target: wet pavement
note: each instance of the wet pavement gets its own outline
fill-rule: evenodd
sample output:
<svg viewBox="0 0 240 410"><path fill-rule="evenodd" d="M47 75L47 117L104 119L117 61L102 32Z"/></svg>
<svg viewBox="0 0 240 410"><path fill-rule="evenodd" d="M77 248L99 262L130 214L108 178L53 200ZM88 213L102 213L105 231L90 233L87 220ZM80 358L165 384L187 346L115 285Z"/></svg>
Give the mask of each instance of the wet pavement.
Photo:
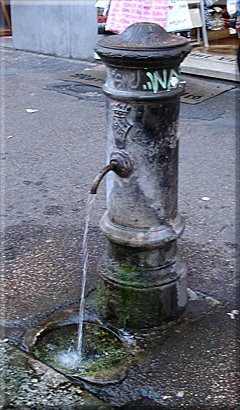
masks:
<svg viewBox="0 0 240 410"><path fill-rule="evenodd" d="M3 408L15 409L30 408L48 408L71 409L76 409L74 408L93 410L95 409L104 410L112 409L110 405L104 403L95 396L83 389L78 385L72 383L62 375L42 363L31 358L26 355L19 350L3 342L0 346L1 357L3 358L4 364L1 369L3 380L4 397Z"/></svg>
<svg viewBox="0 0 240 410"><path fill-rule="evenodd" d="M108 405L124 409L179 408L238 409L239 373L237 362L237 339L236 324L240 316L230 312L240 310L237 295L238 280L235 259L237 250L235 210L236 200L236 121L237 87L196 105L181 104L179 128L180 145L179 166L179 210L186 220L186 228L179 242L180 252L188 264L189 286L194 292L188 310L181 321L166 328L134 333L140 351L137 362L131 366L126 379L117 385L98 388L73 386L68 380L57 382L57 373L50 369L44 369L57 384L48 388L40 377L31 375L32 369L27 360L34 362L34 366L44 366L19 350L23 333L54 313L78 304L81 286L82 237L88 192L95 176L105 163L105 137L106 129L104 96L90 87L83 87L80 99L71 93L71 84L58 79L64 75L79 72L91 63L45 56L1 48L1 84L3 93L1 118L5 120L2 147L2 178L4 175L4 196L2 203L5 236L4 247L4 285L1 292L3 306L1 310L2 338L9 341L1 344L7 352L3 357L6 368L2 383L6 408L46 408L46 402L54 408L72 408L100 408ZM89 237L90 264L87 282L87 295L96 288L98 262L105 247L105 239L99 228L99 221L105 209L105 181L100 188L93 209ZM17 380L16 371L20 378L12 387L12 381ZM60 388L62 382L66 390Z"/></svg>

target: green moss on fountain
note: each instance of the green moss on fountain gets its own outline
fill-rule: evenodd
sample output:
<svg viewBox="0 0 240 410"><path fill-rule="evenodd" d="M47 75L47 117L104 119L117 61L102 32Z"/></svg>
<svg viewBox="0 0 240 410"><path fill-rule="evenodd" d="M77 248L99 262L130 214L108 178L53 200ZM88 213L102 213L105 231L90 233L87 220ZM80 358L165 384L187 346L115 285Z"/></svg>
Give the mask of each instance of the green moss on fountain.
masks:
<svg viewBox="0 0 240 410"><path fill-rule="evenodd" d="M59 358L64 356L65 360L69 356L70 362L72 352L76 355L76 350L78 325L68 325L46 330L40 334L34 346L31 347L31 351L37 359L70 377L79 378L85 375L89 379L101 379L101 372L106 380L109 376L107 372L110 368L110 377L115 373L112 369L115 365L119 364L126 354L125 346L115 333L104 327L90 323L85 322L84 325L83 352L81 361L74 363L70 366L65 364L66 363Z"/></svg>

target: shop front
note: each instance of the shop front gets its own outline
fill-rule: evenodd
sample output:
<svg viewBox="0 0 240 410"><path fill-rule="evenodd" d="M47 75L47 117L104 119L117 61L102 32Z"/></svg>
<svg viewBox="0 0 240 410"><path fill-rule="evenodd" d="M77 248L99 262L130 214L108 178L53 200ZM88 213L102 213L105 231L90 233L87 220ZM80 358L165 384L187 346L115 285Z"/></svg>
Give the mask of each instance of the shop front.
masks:
<svg viewBox="0 0 240 410"><path fill-rule="evenodd" d="M220 1L210 0L168 0L159 2L149 0L144 2L140 0L132 2L125 0L99 0L95 3L98 8L98 26L99 34L107 34L120 33L129 25L138 21L148 21L155 22L161 25L168 31L187 37L193 46L204 47L205 51L218 52L226 54L235 54L238 42L238 38L235 26L237 11L237 0L224 0Z"/></svg>
<svg viewBox="0 0 240 410"><path fill-rule="evenodd" d="M148 21L157 23L164 27L168 32L186 37L192 46L192 52L187 57L181 65L182 73L228 80L234 82L239 80L239 71L237 68L237 53L239 41L236 28L237 10L237 0L164 0L160 2L155 0L98 0L95 5L98 9L98 31L99 35L109 35L122 32L128 26L136 22L143 21Z"/></svg>

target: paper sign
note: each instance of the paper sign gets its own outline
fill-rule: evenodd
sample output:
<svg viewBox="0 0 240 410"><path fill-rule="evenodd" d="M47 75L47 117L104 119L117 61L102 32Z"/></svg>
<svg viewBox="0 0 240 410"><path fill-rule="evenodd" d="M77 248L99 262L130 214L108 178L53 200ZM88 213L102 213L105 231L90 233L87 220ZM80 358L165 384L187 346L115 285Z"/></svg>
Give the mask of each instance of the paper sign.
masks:
<svg viewBox="0 0 240 410"><path fill-rule="evenodd" d="M238 10L238 0L227 0L227 10L230 15L230 16L235 14Z"/></svg>
<svg viewBox="0 0 240 410"><path fill-rule="evenodd" d="M187 1L183 0L170 0L168 1L168 5L167 24L166 31L170 32L187 30L192 28L193 27Z"/></svg>
<svg viewBox="0 0 240 410"><path fill-rule="evenodd" d="M110 3L110 0L97 0L97 3L96 1L95 7L102 8L108 8Z"/></svg>
<svg viewBox="0 0 240 410"><path fill-rule="evenodd" d="M168 0L160 0L162 1L154 0L111 0L106 27L105 29L116 33L120 33L125 30L129 26L137 22L150 22L158 24L166 29L167 23Z"/></svg>

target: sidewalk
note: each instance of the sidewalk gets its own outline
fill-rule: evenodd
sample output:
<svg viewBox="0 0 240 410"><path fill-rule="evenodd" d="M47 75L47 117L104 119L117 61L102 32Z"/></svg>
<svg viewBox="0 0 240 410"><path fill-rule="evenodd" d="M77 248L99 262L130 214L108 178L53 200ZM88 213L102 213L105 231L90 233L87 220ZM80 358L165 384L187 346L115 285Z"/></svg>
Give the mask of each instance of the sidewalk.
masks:
<svg viewBox="0 0 240 410"><path fill-rule="evenodd" d="M236 56L232 55L214 54L210 50L201 48L194 48L184 61L181 66L182 73L201 76L206 77L231 81L238 81L240 79L236 60Z"/></svg>
<svg viewBox="0 0 240 410"><path fill-rule="evenodd" d="M206 77L221 79L231 81L239 81L240 79L237 66L236 57L233 52L232 54L226 55L221 54L211 53L211 46L209 49L205 49L202 47L198 47L194 46L190 54L184 61L181 66L182 73ZM0 37L0 44L5 47L13 48L12 37Z"/></svg>
<svg viewBox="0 0 240 410"><path fill-rule="evenodd" d="M179 242L179 251L188 266L189 305L186 313L180 321L165 328L132 333L140 352L136 361L129 369L126 378L118 384L102 386L78 386L64 378L60 380L55 372L20 351L23 347L23 336L25 331L50 318L54 311L60 314L79 305L81 286L82 241L88 192L96 175L105 164L106 106L101 90L81 85L76 96L67 92L68 83L59 80L64 74L78 72L94 64L19 51L4 46L1 50L1 82L5 89L4 108L5 129L3 133L2 160L5 177L5 243L4 293L2 297L4 315L1 332L3 351L3 386L5 393L5 409L27 407L45 409L46 405L60 408L73 408L77 405L91 409L111 408L128 409L239 409L238 390L239 374L236 326L239 308L236 296L239 280L236 274L236 228L235 211L236 113L237 87L194 105L181 103L179 125L180 150L179 155L179 211L186 219L186 228ZM99 227L99 220L106 209L105 186L104 181L98 192L91 219L89 243L89 268L86 294L95 289L98 276L97 266L106 244Z"/></svg>

